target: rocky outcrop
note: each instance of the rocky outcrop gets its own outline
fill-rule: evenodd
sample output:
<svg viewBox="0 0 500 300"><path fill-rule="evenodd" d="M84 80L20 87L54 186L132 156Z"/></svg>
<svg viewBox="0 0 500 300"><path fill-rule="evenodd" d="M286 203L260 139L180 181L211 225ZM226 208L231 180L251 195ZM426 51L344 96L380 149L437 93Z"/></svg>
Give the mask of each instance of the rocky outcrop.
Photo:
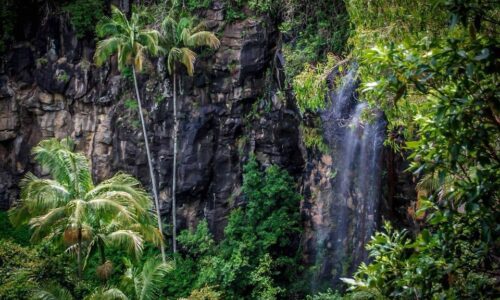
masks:
<svg viewBox="0 0 500 300"><path fill-rule="evenodd" d="M216 5L202 14L210 28L219 32L222 47L213 53L200 54L194 77L182 76L179 101L180 111L178 202L179 228L193 227L201 218L206 218L216 236L221 236L229 210L239 203L242 180L242 165L253 152L263 164L275 163L289 168L294 175L301 175L303 160L299 147L298 116L292 105L284 98L273 93L273 78L268 69L276 48L277 31L270 21L264 18L252 18L228 24L223 21L222 7ZM17 43L3 59L3 74L0 78L0 208L8 208L17 197L19 179L28 171L36 171L29 153L33 145L45 138L71 136L77 143L78 150L85 152L92 163L95 180L103 180L119 170L134 174L148 187L149 179L145 152L136 109L132 104L134 99L130 76L119 74L113 62L99 69L91 63L93 45L89 41L77 40L68 22L60 16L51 15L40 7L45 17L29 39ZM146 71L139 79L159 190L162 211L168 220L170 208L172 149L172 94L171 83L162 59L147 62Z"/></svg>

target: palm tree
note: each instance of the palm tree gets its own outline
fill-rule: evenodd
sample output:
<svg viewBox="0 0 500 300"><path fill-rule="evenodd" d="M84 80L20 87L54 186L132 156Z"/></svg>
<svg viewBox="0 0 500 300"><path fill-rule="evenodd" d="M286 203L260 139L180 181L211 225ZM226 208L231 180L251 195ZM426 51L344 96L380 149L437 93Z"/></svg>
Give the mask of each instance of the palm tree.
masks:
<svg viewBox="0 0 500 300"><path fill-rule="evenodd" d="M133 12L130 20L116 7L112 6L112 13L111 18L107 18L97 26L97 35L101 38L107 38L98 42L94 58L95 61L98 66L102 65L110 56L116 54L118 63L118 69L121 71L128 67L132 67L132 72L136 96L146 150L153 194L155 202L159 231L162 232L161 216L158 196L149 146L142 108L136 73L142 71L146 53L157 55L159 49L158 44L159 36L159 32L152 29L144 28L141 24L141 15L137 13ZM165 253L163 243L161 247L162 258L165 263Z"/></svg>
<svg viewBox="0 0 500 300"><path fill-rule="evenodd" d="M154 258L150 258L143 264L141 268L134 267L128 259L124 258L124 263L127 267L125 273L122 277L123 290L126 290L128 295L133 296L132 298L138 300L146 300L159 299L164 282L164 277L171 269L171 265L167 263L164 263Z"/></svg>
<svg viewBox="0 0 500 300"><path fill-rule="evenodd" d="M97 268L96 272L99 278L104 279L108 279L112 272L113 266L111 261L107 260L105 250L108 247L112 247L124 249L132 256L138 259L142 253L144 240L150 241L157 245L161 245L161 236L156 228L147 220L142 220L132 223L118 215L113 220L105 220L93 218L93 228L91 236L85 245L87 253L84 261L83 268L87 265L88 260L96 253L100 256L101 265Z"/></svg>
<svg viewBox="0 0 500 300"><path fill-rule="evenodd" d="M177 72L183 65L186 70L188 75L192 76L194 72L194 66L196 59L196 53L191 49L203 46L208 46L209 48L216 49L220 46L220 42L213 32L204 31L204 25L201 23L195 26L192 18L180 18L178 22L171 16L167 16L161 24L162 34L163 51L167 57L167 65L169 73L173 76L173 109L174 123L173 146L172 187L172 213L173 235L173 251L176 252L176 176L177 150L177 139L179 126L177 114Z"/></svg>
<svg viewBox="0 0 500 300"><path fill-rule="evenodd" d="M33 231L31 239L35 241L45 238L49 240L62 239L68 247L67 251L76 253L79 278L83 272L82 255L84 251L84 245L93 240L96 232L96 220L103 224L113 224L117 219L122 226L116 226L114 232L109 232L106 241L113 241L117 244L127 244L142 249L142 241L135 238L136 234L131 230L133 224L150 224L151 220L148 210L151 206L150 196L141 188L139 181L129 175L120 173L96 186L93 183L88 161L83 154L73 152L74 144L70 138L60 140L52 139L42 141L32 150L36 161L43 169L48 171L52 179L39 178L29 172L21 182L20 203L11 209L10 214L11 221L17 225L28 223ZM129 230L128 234L123 234L124 230Z"/></svg>

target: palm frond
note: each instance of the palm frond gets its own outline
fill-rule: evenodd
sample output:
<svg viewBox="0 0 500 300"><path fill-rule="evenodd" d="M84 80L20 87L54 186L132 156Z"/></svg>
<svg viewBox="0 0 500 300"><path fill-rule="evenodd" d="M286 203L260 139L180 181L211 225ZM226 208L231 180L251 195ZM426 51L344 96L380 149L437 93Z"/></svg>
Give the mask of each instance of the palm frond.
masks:
<svg viewBox="0 0 500 300"><path fill-rule="evenodd" d="M143 201L150 202L150 197L148 193L146 193L141 184L137 179L132 176L128 174L119 172L112 177L102 182L95 187L87 193L84 197L85 199L89 199L97 197L101 195L110 191L120 191L128 193L132 195L137 198L147 198Z"/></svg>
<svg viewBox="0 0 500 300"><path fill-rule="evenodd" d="M94 61L97 66L101 66L109 57L110 56L116 53L118 53L119 48L120 50L120 45L123 41L120 37L112 36L108 38L103 40L102 40L97 43L96 50L94 56Z"/></svg>
<svg viewBox="0 0 500 300"><path fill-rule="evenodd" d="M142 254L143 246L144 242L142 238L138 233L131 230L118 230L109 234L104 238L104 242L109 246L114 246L125 247L129 252L133 254L138 258Z"/></svg>
<svg viewBox="0 0 500 300"><path fill-rule="evenodd" d="M220 42L218 38L216 37L214 33L207 31L200 31L191 35L187 38L186 45L192 47L197 47L206 46L213 49L218 49L220 46Z"/></svg>
<svg viewBox="0 0 500 300"><path fill-rule="evenodd" d="M21 202L19 203L10 210L9 215L11 222L16 225L19 225L27 223L29 219L35 216L46 213L51 209L55 208L67 202L70 195L66 188L56 181L48 179L41 179L29 172L20 183L21 191L20 196Z"/></svg>
<svg viewBox="0 0 500 300"><path fill-rule="evenodd" d="M182 49L181 47L182 54L180 62L186 67L187 72L190 77L194 74L194 66L196 59L196 53L188 48L187 47L183 47Z"/></svg>
<svg viewBox="0 0 500 300"><path fill-rule="evenodd" d="M94 59L97 65L100 65L107 60L110 55L117 53L118 66L119 70L124 70L126 66L134 65L138 71L141 71L144 60L147 53L154 55L158 55L160 34L156 29L146 29L141 27L141 17L140 13L133 12L129 21L124 13L113 5L112 10L111 18L107 18L97 26L98 36L102 38L109 37L106 39L98 42Z"/></svg>
<svg viewBox="0 0 500 300"><path fill-rule="evenodd" d="M191 33L190 28L183 28L180 34L180 39L185 46L189 46L188 41L189 43L189 37L190 39Z"/></svg>
<svg viewBox="0 0 500 300"><path fill-rule="evenodd" d="M101 237L100 235L96 235L95 238L90 241L86 247L87 252L85 256L83 261L83 265L82 269L85 270L88 262L91 257L97 252L97 243L99 243L98 239L102 238Z"/></svg>
<svg viewBox="0 0 500 300"><path fill-rule="evenodd" d="M72 140L68 138L60 140L54 139L43 140L32 150L35 156L35 160L43 167L47 168L54 179L66 188L70 193L74 193L77 195L92 187L92 183L91 174L87 158L82 153L73 153L74 144Z"/></svg>
<svg viewBox="0 0 500 300"><path fill-rule="evenodd" d="M73 149L67 149L67 143L62 143L56 139L48 139L40 142L37 146L33 148L32 153L34 154L36 162L40 164L43 168L48 169L54 180L58 181L62 185L69 189L71 182L71 171L67 162L63 158L61 154L66 151L70 151Z"/></svg>
<svg viewBox="0 0 500 300"><path fill-rule="evenodd" d="M64 252L71 255L76 256L77 253L79 248L78 244L74 244L72 245L67 247Z"/></svg>
<svg viewBox="0 0 500 300"><path fill-rule="evenodd" d="M45 288L41 290L36 291L33 296L34 299L43 300L72 300L74 299L70 292L65 288L62 287L62 286L51 283L49 284L44 284Z"/></svg>
<svg viewBox="0 0 500 300"><path fill-rule="evenodd" d="M117 201L114 201L117 199L109 198L96 198L98 199L93 199L86 202L85 201L85 205L90 209L96 213L102 214L103 218L107 215L113 215L120 214L123 218L127 220L132 221L136 219L136 215L133 211L126 209L128 208Z"/></svg>
<svg viewBox="0 0 500 300"><path fill-rule="evenodd" d="M111 20L116 24L122 26L122 28L127 29L131 27L129 22L125 14L117 7L113 5L111 7L112 14L111 12Z"/></svg>
<svg viewBox="0 0 500 300"><path fill-rule="evenodd" d="M60 224L63 219L67 217L66 210L64 206L52 209L47 213L43 215L36 217L32 218L29 223L32 229L33 229L32 238L33 241L36 241L45 236L55 229L56 224Z"/></svg>
<svg viewBox="0 0 500 300"><path fill-rule="evenodd" d="M140 290L136 290L137 298L141 300L148 300L157 299L161 292L162 287L164 283L164 278L167 273L171 270L171 264L162 263L161 260L150 258L144 264L142 270L140 274Z"/></svg>
<svg viewBox="0 0 500 300"><path fill-rule="evenodd" d="M103 287L96 289L92 294L84 298L86 300L128 300L129 298L120 290L116 288L106 288Z"/></svg>
<svg viewBox="0 0 500 300"><path fill-rule="evenodd" d="M161 246L163 242L163 237L159 230L155 225L144 223L135 223L128 228L133 231L138 232L144 239L145 240L150 242L156 245L157 246Z"/></svg>
<svg viewBox="0 0 500 300"><path fill-rule="evenodd" d="M70 212L68 217L68 223L75 227L81 227L83 223L86 216L86 213L88 210L87 204L89 203L81 199L73 199L68 203L67 208Z"/></svg>
<svg viewBox="0 0 500 300"><path fill-rule="evenodd" d="M161 24L161 28L162 34L166 41L168 45L173 46L175 45L177 22L170 16L166 16L168 17L165 17Z"/></svg>
<svg viewBox="0 0 500 300"><path fill-rule="evenodd" d="M173 72L175 68L175 63L179 61L182 55L182 50L176 47L172 47L174 48L171 48L169 52L168 51L167 64L168 70L170 74L173 74Z"/></svg>
<svg viewBox="0 0 500 300"><path fill-rule="evenodd" d="M137 36L137 42L144 46L147 51L151 54L155 56L158 54L159 33L157 30L151 29L140 30Z"/></svg>

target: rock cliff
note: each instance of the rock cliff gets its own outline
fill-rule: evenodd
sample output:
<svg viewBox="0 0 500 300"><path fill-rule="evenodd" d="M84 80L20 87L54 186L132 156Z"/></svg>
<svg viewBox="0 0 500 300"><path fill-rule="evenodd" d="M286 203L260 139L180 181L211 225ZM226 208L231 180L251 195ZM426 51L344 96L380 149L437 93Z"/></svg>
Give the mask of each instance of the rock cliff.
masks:
<svg viewBox="0 0 500 300"><path fill-rule="evenodd" d="M202 16L210 27L218 32L222 45L216 52L201 54L193 78L183 74L181 82L180 111L178 200L179 228L192 227L201 217L206 217L216 236L221 236L228 210L238 204L242 175L242 165L252 151L263 164L275 163L288 168L296 176L300 174L303 165L298 128L299 120L296 111L286 98L275 93L273 70L280 70L275 66L271 68L277 47L277 30L270 20L265 18L251 18L229 24L224 22L222 7L215 4L212 9L205 11ZM146 158L136 108L129 105L133 99L131 78L125 74L119 74L113 63L97 69L92 63L93 42L77 39L65 14L52 14L48 7L32 7L38 12L39 24L22 40L17 42L3 58L0 84L0 207L6 209L17 198L19 178L29 171L42 172L35 169L29 153L33 145L45 138L71 136L77 143L78 150L87 154L92 163L95 180L101 180L120 170L136 175L147 187L149 182ZM163 59L150 61L139 78L157 180L159 184L162 211L167 217L170 207L172 148L172 98L171 83Z"/></svg>

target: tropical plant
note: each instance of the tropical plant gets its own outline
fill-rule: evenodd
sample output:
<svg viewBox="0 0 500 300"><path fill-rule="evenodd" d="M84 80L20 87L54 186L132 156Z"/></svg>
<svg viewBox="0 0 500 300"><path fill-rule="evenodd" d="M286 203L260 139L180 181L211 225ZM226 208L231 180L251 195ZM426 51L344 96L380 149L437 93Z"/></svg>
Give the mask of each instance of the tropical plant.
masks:
<svg viewBox="0 0 500 300"><path fill-rule="evenodd" d="M34 299L43 300L73 300L74 298L73 296L68 289L62 287L58 285L51 283L53 284L49 284L45 287L35 292L33 296Z"/></svg>
<svg viewBox="0 0 500 300"><path fill-rule="evenodd" d="M118 63L118 67L121 72L131 66L136 96L146 150L151 181L156 210L158 226L158 230L162 233L162 226L159 200L158 195L149 145L147 132L143 115L140 95L136 73L142 71L144 62L146 58L146 54L157 55L159 48L158 44L159 38L159 32L153 29L145 28L142 24L142 13L132 12L130 20L117 8L112 5L112 14L110 18L106 17L97 27L97 34L99 38L107 38L98 42L94 58L95 61L98 66L102 65L110 56L116 54ZM166 260L164 247L162 242L161 248L162 258L165 263Z"/></svg>
<svg viewBox="0 0 500 300"><path fill-rule="evenodd" d="M165 284L165 280L164 279L166 275L171 269L171 265L168 263L164 263L153 257L146 260L141 268L134 267L130 260L124 258L124 263L127 267L125 273L122 277L122 283L123 291L126 291L130 299L141 300L147 300L158 299Z"/></svg>
<svg viewBox="0 0 500 300"><path fill-rule="evenodd" d="M125 295L120 289L111 287L112 288L101 287L96 289L95 290L92 294L91 294L85 297L84 300L126 300L131 299Z"/></svg>
<svg viewBox="0 0 500 300"><path fill-rule="evenodd" d="M104 245L116 244L127 245L137 251L142 250L142 240L134 230L141 224L149 224L150 218L148 210L151 205L150 199L137 180L129 175L120 173L96 186L93 183L88 161L83 154L73 152L74 144L70 138L60 140L52 139L41 141L33 150L36 162L51 175L52 179L40 178L29 172L21 182L20 203L11 209L10 214L11 221L17 225L28 223L32 230L31 241L37 241L43 238L47 240L62 239L68 248L68 252L76 253L79 278L83 268L83 258L85 247L90 246L89 251L93 252L94 244L104 253ZM102 235L99 231L99 226L105 224L114 230L108 230L107 235Z"/></svg>
<svg viewBox="0 0 500 300"><path fill-rule="evenodd" d="M35 292L32 299L43 300L74 300L75 298L68 289L57 284L50 283L45 287ZM128 300L129 298L120 290L116 288L110 287L100 287L95 289L92 293L88 295L83 298L85 300Z"/></svg>
<svg viewBox="0 0 500 300"><path fill-rule="evenodd" d="M303 114L306 110L314 112L324 108L326 106L327 92L327 79L330 74L337 65L335 64L338 60L334 55L329 54L326 63L318 63L315 67L309 64L305 64L303 71L293 78L293 89L297 104Z"/></svg>
<svg viewBox="0 0 500 300"><path fill-rule="evenodd" d="M192 18L182 17L177 21L172 15L168 15L161 23L163 51L167 58L167 65L169 73L173 76L173 115L174 119L173 140L173 155L172 178L172 204L173 248L174 254L177 250L176 241L176 178L177 148L177 142L179 126L177 111L177 86L180 82L177 75L183 65L189 76L193 76L196 58L196 53L191 49L204 46L214 49L220 47L220 42L213 32L204 31L204 24L201 23L196 26Z"/></svg>

